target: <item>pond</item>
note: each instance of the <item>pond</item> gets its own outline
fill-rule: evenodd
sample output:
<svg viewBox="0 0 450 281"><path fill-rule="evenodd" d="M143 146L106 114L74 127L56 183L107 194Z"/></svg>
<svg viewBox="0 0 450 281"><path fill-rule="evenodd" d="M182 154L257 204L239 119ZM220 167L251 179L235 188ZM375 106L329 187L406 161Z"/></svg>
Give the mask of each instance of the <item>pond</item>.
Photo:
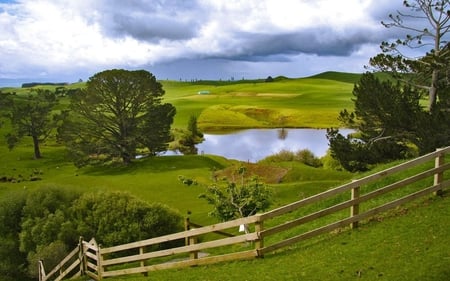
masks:
<svg viewBox="0 0 450 281"><path fill-rule="evenodd" d="M229 159L235 159L243 161L256 162L268 156L279 152L282 150L289 150L295 152L299 150L306 149L310 150L317 157L321 157L325 155L328 149L328 141L326 137L326 129L250 129L224 134L204 134L205 141L197 145L199 154L211 154L223 156ZM350 129L341 129L339 132L345 136L353 131Z"/></svg>

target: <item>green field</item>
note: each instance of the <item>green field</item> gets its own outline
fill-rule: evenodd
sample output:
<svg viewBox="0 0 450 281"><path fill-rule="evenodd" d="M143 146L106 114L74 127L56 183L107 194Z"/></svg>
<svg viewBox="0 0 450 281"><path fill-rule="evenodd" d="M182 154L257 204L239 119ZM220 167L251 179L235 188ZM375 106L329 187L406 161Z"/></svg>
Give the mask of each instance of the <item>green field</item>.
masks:
<svg viewBox="0 0 450 281"><path fill-rule="evenodd" d="M443 198L436 198L418 202L408 206L408 214L393 212L381 222L372 222L365 224L357 231L329 234L261 259L179 270L162 271L149 274L149 278L133 277L113 280L351 280L445 280L449 276L450 252L450 198L447 193ZM194 156L172 156L140 159L128 166L109 166L76 168L66 156L64 148L50 141L42 147L42 159L34 161L31 141L26 139L14 150L8 151L4 138L0 137L0 177L15 178L15 182L0 182L0 196L15 192L24 192L46 186L52 186L84 192L102 190L119 190L128 192L148 202L161 202L177 210L184 216L189 210L193 222L204 224L217 222L207 214L212 208L197 196L212 182L213 172L229 167L237 167L240 163L214 155ZM242 81L205 81L191 82L161 81L166 92L165 101L173 104L178 109L173 128L185 128L190 115L197 115L200 129L208 131L250 128L302 127L323 128L340 126L336 118L340 110L352 107L352 88L360 75L330 72L307 78L291 79L281 79L268 83L262 80ZM274 208L339 185L361 175L338 171L310 167L300 163L285 163L281 165L287 172L281 183L269 184L274 191ZM196 179L199 185L185 186L177 180L180 175ZM3 91L15 91L20 96L29 90L20 89L3 89ZM38 172L42 180L29 181L29 176ZM4 136L8 128L7 124L0 128L0 136ZM68 105L68 98L61 98L61 107ZM209 91L208 95L199 95L198 91Z"/></svg>
<svg viewBox="0 0 450 281"><path fill-rule="evenodd" d="M352 105L351 98L352 82L360 75L330 72L317 77L293 79L281 78L269 83L262 80L240 81L203 81L191 82L161 81L166 92L164 101L172 104L178 109L173 128L185 128L190 115L197 115L200 129L215 130L269 127L307 127L320 128L338 126L336 116L341 109ZM234 162L215 156L198 157L194 156L184 157L178 156L139 160L130 167L106 168L89 168L77 169L66 157L64 148L54 144L50 141L42 146L43 160L32 160L32 150L31 141L25 138L20 146L12 151L8 150L3 136L0 140L0 176L25 178L36 170L42 171L42 181L33 182L27 181L14 184L0 183L0 193L19 188L32 188L44 185L51 185L82 190L111 189L125 190L145 200L162 202L178 209L183 213L191 211L194 217L209 220L206 215L210 207L196 196L202 192L204 186L210 183L213 169L220 169ZM279 202L285 203L295 200L289 193L295 194L306 183L287 182L280 190ZM197 179L201 185L188 188L178 182L179 175ZM338 183L342 180L342 175L331 180L318 178L312 181L318 181L321 188ZM30 89L16 88L4 88L3 92L16 92L19 97L28 93ZM318 174L314 170L307 172L308 166L290 170L296 173ZM66 106L70 100L64 96L60 101L60 108ZM69 88L83 87L84 83L76 83ZM198 95L201 90L209 90L209 95ZM0 131L1 136L5 134L8 126L4 126ZM300 178L290 174L289 178ZM344 173L343 179L350 177ZM52 86L43 86L50 90ZM280 116L283 121L281 125Z"/></svg>
<svg viewBox="0 0 450 281"><path fill-rule="evenodd" d="M326 128L331 126L336 127L340 126L336 118L342 109L352 107L351 94L354 84L348 80L353 80L359 75L347 74L348 78L342 77L342 73L329 73L324 77L317 77L293 79L282 79L271 82L264 82L264 80L219 82L213 83L212 81L186 82L162 81L166 94L165 100L176 106L178 112L174 123L175 127L183 127L187 117L191 115L198 115L198 126L204 130L214 130L248 128L276 128L280 127L313 128ZM200 91L206 91L210 94L199 94Z"/></svg>
<svg viewBox="0 0 450 281"><path fill-rule="evenodd" d="M177 109L173 128L186 128L186 121L192 115L198 116L198 127L205 131L211 131L250 128L275 128L284 127L307 128L318 128L339 127L340 125L337 120L338 113L344 108L351 108L353 104L351 100L353 85L359 78L361 74L356 74L333 72L327 72L312 77L291 79L283 77L270 82L261 80L179 82L165 80L161 82L165 91L164 101L173 104ZM2 88L2 92L15 92L19 95L28 93L30 89L16 88ZM82 87L85 83L77 83L67 86L68 89ZM45 89L54 89L54 86L41 86ZM67 98L62 98L62 104L67 104ZM200 91L208 91L206 95L199 94Z"/></svg>

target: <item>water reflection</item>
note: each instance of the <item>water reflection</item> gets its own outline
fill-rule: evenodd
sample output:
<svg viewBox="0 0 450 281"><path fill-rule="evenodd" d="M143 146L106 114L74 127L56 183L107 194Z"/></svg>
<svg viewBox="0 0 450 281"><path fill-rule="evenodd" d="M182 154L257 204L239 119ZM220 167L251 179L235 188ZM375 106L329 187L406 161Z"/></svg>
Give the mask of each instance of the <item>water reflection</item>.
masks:
<svg viewBox="0 0 450 281"><path fill-rule="evenodd" d="M225 134L204 134L205 141L197 145L199 153L220 155L230 159L235 159L245 161L256 162L268 156L276 153L282 150L289 150L295 152L302 149L308 149L318 157L325 155L328 148L328 142L325 129L251 129ZM339 130L344 135L353 131L348 129Z"/></svg>

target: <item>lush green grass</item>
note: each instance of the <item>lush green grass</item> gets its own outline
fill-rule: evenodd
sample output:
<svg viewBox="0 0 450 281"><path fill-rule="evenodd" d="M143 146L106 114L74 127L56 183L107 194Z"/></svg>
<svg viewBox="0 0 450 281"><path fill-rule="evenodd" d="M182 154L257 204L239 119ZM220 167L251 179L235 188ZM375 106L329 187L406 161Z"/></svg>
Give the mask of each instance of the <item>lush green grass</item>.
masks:
<svg viewBox="0 0 450 281"><path fill-rule="evenodd" d="M340 126L336 118L340 110L352 107L351 94L353 87L353 83L340 81L324 78L302 78L298 79L284 79L269 83L261 81L220 83L219 85L197 82L184 82L162 81L166 94L166 100L177 107L177 114L174 126L182 126L184 120L191 115L197 115L199 127L205 130L214 130L243 128L286 127L308 127L317 128L336 127ZM199 95L198 91L207 90L211 94ZM352 74L346 74L352 77Z"/></svg>
<svg viewBox="0 0 450 281"><path fill-rule="evenodd" d="M348 280L356 279L376 280L442 280L449 275L450 251L450 198L447 193L445 197L419 201L362 225L358 230L329 234L304 242L257 260L235 262L177 270L169 270L151 273L148 278L138 276L113 280ZM0 176L15 177L17 182L0 183L0 196L16 191L51 186L81 191L114 190L126 191L148 202L162 202L184 214L191 210L193 221L202 224L216 222L207 215L211 207L197 197L211 181L212 171L233 165L234 161L211 155L199 156L174 156L142 159L129 166L90 167L78 169L69 162L62 147L49 144L42 147L43 160L32 160L32 147L28 139L12 151L8 151L4 138L0 137ZM203 128L218 129L244 127L277 127L282 126L305 127L326 127L337 126L336 117L341 108L351 108L351 92L355 74L326 73L316 77L297 79L279 79L275 82L266 83L261 80L228 82L224 81L175 82L163 81L167 102L173 103L177 108L175 126L184 128L190 115L198 115ZM283 205L339 185L358 175L313 168L297 163L283 163L278 165L289 169L281 184L273 184L275 201L273 208ZM200 184L188 187L177 181L180 175L196 179ZM28 181L29 176L37 173L43 179L38 181ZM210 95L197 95L199 90L210 90ZM2 127L0 131L0 136L4 135L8 127ZM63 103L67 104L67 98L62 98Z"/></svg>
<svg viewBox="0 0 450 281"><path fill-rule="evenodd" d="M115 281L178 280L218 280L293 280L355 280L442 281L447 280L450 275L450 237L449 233L450 217L450 197L448 193L443 197L433 198L416 202L400 210L361 225L358 229L332 233L294 245L288 249L272 254L267 255L262 259L231 262L207 266L151 272L147 278L138 275L110 279Z"/></svg>
<svg viewBox="0 0 450 281"><path fill-rule="evenodd" d="M285 78L276 79L272 82L264 82L264 80L211 81L182 82L165 80L161 82L165 91L165 101L173 104L178 110L173 124L175 128L186 128L189 116L194 115L198 116L198 124L200 129L207 130L213 130L247 128L305 127L316 128L339 127L340 125L337 120L338 113L344 108L352 108L351 94L354 84L360 74L330 72L308 78L289 79ZM1 88L2 92L16 92L19 96L27 93L32 89L26 88ZM85 83L76 83L66 87L71 88L84 87ZM62 105L68 105L68 98L60 98ZM199 95L198 91L210 91L209 95ZM39 86L39 88L54 89L56 86Z"/></svg>
<svg viewBox="0 0 450 281"><path fill-rule="evenodd" d="M337 126L336 119L337 114L342 108L351 104L351 83L338 81L332 77L324 78L278 79L267 84L264 80L236 81L203 81L191 82L161 81L166 92L165 101L175 104L177 111L174 128L185 128L189 117L193 115L199 116L199 127L214 129L253 127L326 127ZM200 157L168 157L152 159L143 159L127 168L77 169L68 161L61 146L48 144L42 147L43 160L32 160L32 147L29 140L25 140L12 152L7 150L5 140L0 137L0 176L26 179L19 183L0 183L0 193L19 188L31 188L47 185L55 185L64 188L73 188L81 190L124 189L145 200L162 202L178 209L183 213L189 210L196 217L207 220L208 205L196 197L202 192L204 186L210 183L211 171L230 164L227 160L212 156ZM289 202L293 200L286 190L296 190L305 185L305 181L296 185L299 179L294 173L311 174L311 171L300 172L292 168L291 181L278 186L281 191L277 202ZM189 188L182 185L177 181L179 175L197 179L200 184ZM341 178L328 183L325 177L318 177L311 181L311 186L317 185L321 187L328 184L336 184ZM26 180L36 172L41 173L42 181L31 182ZM14 89L18 96L28 93L29 89ZM60 109L68 104L68 97L60 98L61 104ZM197 95L200 90L210 90L210 95ZM83 87L85 83L76 83L69 88ZM0 129L0 136L7 132L7 126ZM353 74L338 74L341 78L346 75L353 77ZM305 193L300 191L294 193ZM305 167L299 169L309 169Z"/></svg>

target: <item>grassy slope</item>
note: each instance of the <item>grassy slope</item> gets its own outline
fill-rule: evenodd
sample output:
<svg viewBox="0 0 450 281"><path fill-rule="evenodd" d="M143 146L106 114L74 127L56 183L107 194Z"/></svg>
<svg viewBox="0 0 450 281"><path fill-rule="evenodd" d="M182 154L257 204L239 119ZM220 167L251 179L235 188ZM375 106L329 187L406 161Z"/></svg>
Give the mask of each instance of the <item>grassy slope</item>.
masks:
<svg viewBox="0 0 450 281"><path fill-rule="evenodd" d="M110 279L115 281L178 280L200 280L205 281L240 280L307 280L367 280L426 281L446 281L450 275L449 261L450 257L450 239L448 227L450 223L450 194L442 198L435 198L417 202L401 210L404 215L398 215L394 213L362 225L356 230L327 234L312 240L297 244L286 250L273 254L268 255L263 259L241 261L176 270L166 270L149 273L149 277L134 276Z"/></svg>
<svg viewBox="0 0 450 281"><path fill-rule="evenodd" d="M185 127L185 120L191 115L198 115L199 128L212 130L242 127L254 128L259 127L305 127L322 128L339 125L336 118L340 110L352 107L351 96L353 84L343 80L344 73L335 76L329 75L325 78L313 78L283 79L275 82L267 83L263 81L251 81L223 82L216 84L209 82L184 82L162 81L166 94L166 101L174 104L177 108L177 114L174 125L178 127ZM201 96L197 93L202 90L208 90L210 94ZM347 74L352 78L354 74Z"/></svg>
<svg viewBox="0 0 450 281"><path fill-rule="evenodd" d="M185 128L188 118L192 115L198 116L198 126L204 130L218 130L222 129L278 127L307 127L316 128L337 127L341 125L335 120L340 110L352 107L351 97L354 81L357 80L358 74L328 72L314 77L293 79L281 78L269 83L259 80L223 81L201 81L193 82L161 81L166 92L165 102L169 102L176 106L177 114L173 124L175 128ZM31 89L13 88L1 88L5 92L15 92L19 95L28 93ZM83 87L85 83L78 83L68 86L68 88ZM199 95L198 91L207 90L211 93L207 95ZM43 86L39 88L51 89L56 87L54 86ZM67 99L62 99L63 104L67 104Z"/></svg>
<svg viewBox="0 0 450 281"><path fill-rule="evenodd" d="M373 227L364 226L358 231L335 235L326 235L318 240L312 240L276 255L269 255L265 259L174 271L151 273L151 280L299 280L346 280L358 278L357 271L362 271L361 278L368 280L383 278L387 280L439 280L440 275L450 274L443 268L449 257L449 198L446 197L422 208L411 208L411 215L386 220L382 223L373 223ZM202 186L210 182L211 170L231 165L228 160L213 156L167 157L141 160L129 167L77 169L65 159L63 148L45 145L42 150L45 159L37 161L31 159L32 148L28 141L9 153L3 138L0 138L0 175L14 176L31 174L35 169L43 171L41 182L0 183L0 195L15 190L29 189L49 185L85 191L108 189L125 190L145 200L163 202L183 213L189 210L193 212L192 220L201 223L213 222L207 215L210 207L196 197L203 191ZM178 113L175 125L184 128L187 118L192 114L202 115L219 104L229 108L224 114L239 114L244 112L246 117L258 115L258 109L271 110L284 113L293 109L297 112L304 112L306 116L312 112L338 111L350 104L352 84L347 82L353 77L344 77L339 73L327 73L325 77L281 80L273 83L264 83L257 81L250 83L192 83L163 81L167 94L166 100L177 106ZM288 176L292 181L274 186L276 199L275 207L321 191L349 180L351 176L347 174L331 174L301 166L294 166ZM178 175L199 179L200 185L188 187L180 184L177 179ZM211 90L211 96L196 95L199 90ZM329 126L333 119L328 117L319 120ZM255 123L266 125L259 118L253 119ZM132 278L127 280L150 280L143 278ZM248 115L248 109L258 108ZM0 129L0 135L4 135L4 130ZM242 121L238 117L234 122Z"/></svg>
<svg viewBox="0 0 450 281"><path fill-rule="evenodd" d="M28 178L35 170L42 171L42 181L33 182L27 181L13 184L0 182L0 193L19 188L32 188L44 185L51 185L82 190L123 189L145 200L163 202L184 213L188 210L193 211L193 219L210 220L207 215L210 206L196 197L203 191L203 186L210 183L211 171L231 164L226 160L215 157L192 157L187 161L186 157L173 157L142 160L129 168L105 169L100 171L93 169L76 169L66 158L62 147L47 145L42 147L43 159L38 161L32 160L32 147L29 140L25 139L21 145L11 152L7 150L5 140L0 137L0 176ZM311 118L312 111L325 116L324 112L330 112L330 118L315 118L327 124L336 118L336 112L350 100L351 84L328 80L304 78L306 79L281 79L277 82L265 83L261 80L229 82L225 81L185 82L162 81L166 93L165 100L174 104L178 108L174 126L184 128L190 115L194 114L202 116L211 109L218 105L231 107L222 114L215 114L212 120L203 119L220 127L225 115L236 114L253 120L255 127L261 126L263 116L258 116L258 109L277 112L292 112L305 116L304 119ZM300 190L311 181L296 184L292 182L280 185L278 203L289 202L293 200L291 192L295 194L304 193ZM179 175L198 179L201 185L188 188L178 182ZM316 182L320 190L339 181L335 180L331 182L317 178L312 183ZM207 89L211 91L211 95L201 96L196 92ZM19 96L27 93L29 89L14 89ZM230 119L231 124L244 124L240 118ZM0 131L0 135L4 135L8 128L4 126ZM62 104L68 104L68 99L63 97ZM77 84L70 87L84 86Z"/></svg>

